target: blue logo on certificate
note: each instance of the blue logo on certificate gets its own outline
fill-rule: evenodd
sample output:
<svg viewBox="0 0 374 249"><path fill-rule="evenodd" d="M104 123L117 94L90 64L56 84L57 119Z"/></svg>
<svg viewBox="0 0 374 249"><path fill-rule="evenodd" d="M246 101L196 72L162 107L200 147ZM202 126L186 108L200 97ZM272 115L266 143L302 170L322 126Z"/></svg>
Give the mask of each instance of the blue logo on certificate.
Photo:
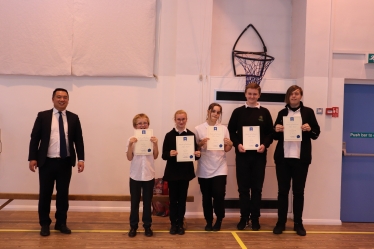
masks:
<svg viewBox="0 0 374 249"><path fill-rule="evenodd" d="M253 131L253 127L249 127L249 130L252 131Z"/></svg>
<svg viewBox="0 0 374 249"><path fill-rule="evenodd" d="M146 134L146 130L142 130L142 134Z"/></svg>
<svg viewBox="0 0 374 249"><path fill-rule="evenodd" d="M290 121L294 121L294 117L290 117Z"/></svg>
<svg viewBox="0 0 374 249"><path fill-rule="evenodd" d="M217 127L214 127L214 131L217 131Z"/></svg>
<svg viewBox="0 0 374 249"><path fill-rule="evenodd" d="M149 147L148 152L151 152L151 149Z"/></svg>
<svg viewBox="0 0 374 249"><path fill-rule="evenodd" d="M256 144L255 143L255 147L258 147L260 145Z"/></svg>
<svg viewBox="0 0 374 249"><path fill-rule="evenodd" d="M221 149L223 145L221 144L219 144L219 146Z"/></svg>
<svg viewBox="0 0 374 249"><path fill-rule="evenodd" d="M191 160L193 157L193 155L190 155Z"/></svg>
<svg viewBox="0 0 374 249"><path fill-rule="evenodd" d="M183 141L187 141L187 137L183 137Z"/></svg>
<svg viewBox="0 0 374 249"><path fill-rule="evenodd" d="M300 135L297 135L297 138L300 138Z"/></svg>

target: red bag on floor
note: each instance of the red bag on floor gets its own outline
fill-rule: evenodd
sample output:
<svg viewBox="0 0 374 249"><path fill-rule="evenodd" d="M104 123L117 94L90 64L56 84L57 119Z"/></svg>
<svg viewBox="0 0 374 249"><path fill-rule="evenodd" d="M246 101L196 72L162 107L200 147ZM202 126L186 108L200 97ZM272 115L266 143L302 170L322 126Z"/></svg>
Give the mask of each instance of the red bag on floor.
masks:
<svg viewBox="0 0 374 249"><path fill-rule="evenodd" d="M152 205L153 209L152 214L157 216L161 216L164 217L169 216L169 206L170 202L168 201L152 201ZM153 192L154 195L168 195L168 183L161 178L156 178L155 181Z"/></svg>

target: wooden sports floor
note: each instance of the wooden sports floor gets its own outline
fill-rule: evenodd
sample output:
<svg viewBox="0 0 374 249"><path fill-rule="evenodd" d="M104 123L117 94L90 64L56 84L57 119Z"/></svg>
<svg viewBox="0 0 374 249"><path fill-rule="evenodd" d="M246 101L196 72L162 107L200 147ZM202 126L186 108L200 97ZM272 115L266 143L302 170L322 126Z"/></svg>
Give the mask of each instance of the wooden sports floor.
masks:
<svg viewBox="0 0 374 249"><path fill-rule="evenodd" d="M248 229L241 231L236 230L236 224L240 218L225 218L220 232L204 232L205 221L201 218L188 218L186 235L172 235L168 234L169 226L169 221L167 217L154 217L153 223L154 237L145 237L141 227L136 237L130 239L127 234L129 226L128 219L130 213L118 213L68 212L68 225L72 230L72 234L68 235L62 234L53 230L53 223L51 227L51 235L47 237L40 237L37 212L7 211L1 210L0 215L0 249L7 248L11 249L20 248L48 248L52 249L67 248L168 248L191 248L195 249L212 248L256 248L260 249L271 248L324 248L328 249L335 248L374 248L374 223L345 223L341 226L305 225L307 232L305 237L298 236L292 230L292 220L287 223L287 230L282 235L275 235L271 232L277 219L271 218L260 218L261 230L256 232Z"/></svg>

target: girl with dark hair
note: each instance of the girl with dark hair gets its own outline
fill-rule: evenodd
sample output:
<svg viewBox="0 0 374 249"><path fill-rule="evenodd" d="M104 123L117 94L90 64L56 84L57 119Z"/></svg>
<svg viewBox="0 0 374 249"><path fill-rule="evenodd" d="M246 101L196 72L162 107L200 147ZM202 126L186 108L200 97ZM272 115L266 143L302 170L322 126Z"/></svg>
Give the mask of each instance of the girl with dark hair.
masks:
<svg viewBox="0 0 374 249"><path fill-rule="evenodd" d="M198 146L201 151L201 157L198 163L196 175L198 176L198 180L202 196L203 211L206 222L205 231L219 231L221 227L222 221L225 216L224 200L226 192L226 182L228 169L226 159L226 152L230 151L233 144L230 139L229 133L226 126L219 124L222 117L222 106L216 103L213 103L208 106L206 121L202 124L195 127L196 138L198 142ZM208 134L208 127L210 126L218 127L216 129L222 129L224 136L222 143L222 150L207 150ZM213 209L216 216L216 221L213 227Z"/></svg>
<svg viewBox="0 0 374 249"><path fill-rule="evenodd" d="M274 127L274 139L278 141L274 155L278 185L278 221L273 231L274 234L281 234L285 229L285 225L287 220L288 202L288 196L292 180L293 203L294 225L294 230L299 236L306 236L306 231L302 223L302 217L304 202L304 190L309 166L312 158L311 153L311 139L316 140L321 132L313 110L309 107L305 107L301 101L303 94L302 88L296 85L294 85L288 88L285 99L286 107L279 112ZM283 117L296 117L302 118L302 125L300 128L302 131L302 141L284 141L284 134Z"/></svg>

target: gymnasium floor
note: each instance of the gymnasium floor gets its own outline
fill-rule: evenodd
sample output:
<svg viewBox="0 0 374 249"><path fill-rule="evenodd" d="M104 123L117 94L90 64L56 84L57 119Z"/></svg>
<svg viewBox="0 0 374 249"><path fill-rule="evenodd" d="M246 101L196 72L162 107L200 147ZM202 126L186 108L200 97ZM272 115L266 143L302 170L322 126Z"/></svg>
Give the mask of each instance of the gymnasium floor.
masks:
<svg viewBox="0 0 374 249"><path fill-rule="evenodd" d="M13 211L2 211L0 213L0 248L80 248L192 248L196 249L209 248L327 248L374 248L374 223L344 223L340 226L305 225L307 236L303 237L297 235L292 230L292 221L287 222L287 230L281 235L273 235L272 230L276 222L276 218L260 218L261 231L252 231L248 228L242 231L235 230L239 218L225 218L220 232L204 232L205 221L201 218L188 218L186 235L169 235L169 221L167 217L154 217L153 223L154 237L144 237L143 228L139 229L136 237L130 239L127 235L129 225L128 221L129 213L68 212L68 225L72 230L72 235L66 235L53 230L53 222L51 226L51 236L43 237L39 235L40 228L38 222L37 212Z"/></svg>

